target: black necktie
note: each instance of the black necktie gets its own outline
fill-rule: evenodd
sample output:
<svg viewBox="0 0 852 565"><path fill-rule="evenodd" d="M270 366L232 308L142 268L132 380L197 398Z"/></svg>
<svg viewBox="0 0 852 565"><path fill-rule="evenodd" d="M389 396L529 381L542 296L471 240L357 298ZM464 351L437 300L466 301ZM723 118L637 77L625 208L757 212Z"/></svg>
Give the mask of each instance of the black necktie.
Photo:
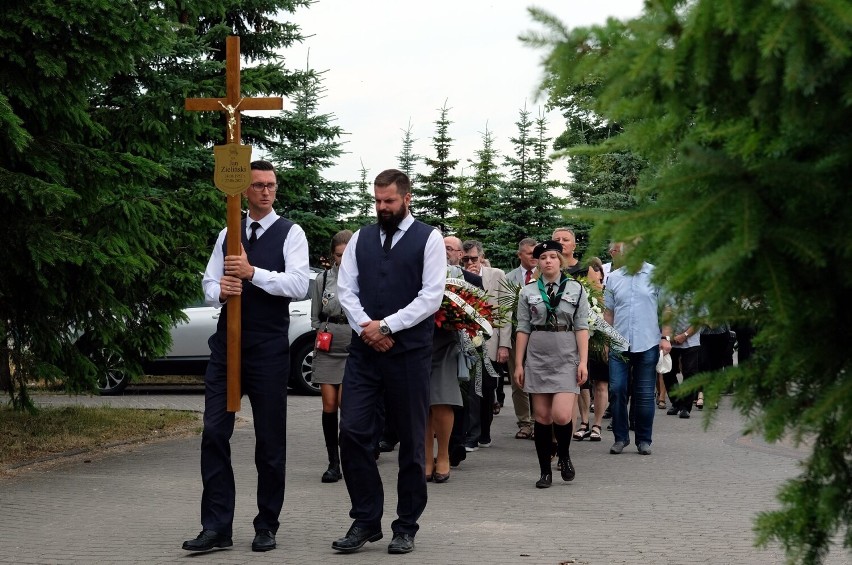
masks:
<svg viewBox="0 0 852 565"><path fill-rule="evenodd" d="M554 289L555 287L555 283L550 282L552 283L547 283L547 295L552 305L555 293Z"/></svg>
<svg viewBox="0 0 852 565"><path fill-rule="evenodd" d="M386 254L391 250L393 235L397 230L396 226L392 228L387 228L385 231L385 239L383 245L383 249Z"/></svg>
<svg viewBox="0 0 852 565"><path fill-rule="evenodd" d="M257 229L261 227L260 223L255 221L250 224L251 232L248 242L251 247L257 239Z"/></svg>

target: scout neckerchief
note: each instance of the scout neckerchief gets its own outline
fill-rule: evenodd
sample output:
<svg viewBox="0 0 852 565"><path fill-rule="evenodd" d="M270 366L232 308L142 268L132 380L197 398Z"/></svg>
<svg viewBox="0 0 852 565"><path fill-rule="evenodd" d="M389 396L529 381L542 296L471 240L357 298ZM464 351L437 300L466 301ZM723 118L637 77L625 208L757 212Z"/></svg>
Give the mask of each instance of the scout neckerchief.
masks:
<svg viewBox="0 0 852 565"><path fill-rule="evenodd" d="M545 325L550 324L557 326L556 309L560 302L568 280L568 278L564 273L560 273L560 279L558 289L554 295L552 303L550 298L547 293L545 288L544 277L540 276L537 282L538 287L547 311Z"/></svg>

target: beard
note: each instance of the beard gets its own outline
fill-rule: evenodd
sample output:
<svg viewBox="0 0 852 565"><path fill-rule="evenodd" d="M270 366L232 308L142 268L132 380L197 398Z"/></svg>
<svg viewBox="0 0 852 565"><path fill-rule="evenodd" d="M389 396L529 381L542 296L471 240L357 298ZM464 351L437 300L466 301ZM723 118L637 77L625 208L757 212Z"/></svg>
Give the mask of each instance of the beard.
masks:
<svg viewBox="0 0 852 565"><path fill-rule="evenodd" d="M387 212L381 213L377 212L377 221L381 228L386 232L390 229L396 230L401 222L406 216L408 211L407 206L403 204L397 212Z"/></svg>

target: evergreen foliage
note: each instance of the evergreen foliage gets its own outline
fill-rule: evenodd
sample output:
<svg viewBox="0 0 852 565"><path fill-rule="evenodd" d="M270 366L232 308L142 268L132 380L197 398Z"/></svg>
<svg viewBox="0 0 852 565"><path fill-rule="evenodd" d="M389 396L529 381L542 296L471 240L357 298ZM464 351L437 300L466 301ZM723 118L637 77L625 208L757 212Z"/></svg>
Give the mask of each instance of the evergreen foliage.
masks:
<svg viewBox="0 0 852 565"><path fill-rule="evenodd" d="M369 177L369 172L364 165L362 160L359 179L355 186L356 192L354 199L356 214L347 221L347 228L354 232L364 226L376 222L375 199L372 180Z"/></svg>
<svg viewBox="0 0 852 565"><path fill-rule="evenodd" d="M398 166L399 170L405 173L413 183L415 176L415 167L418 161L422 160L422 156L418 155L414 152L413 145L416 140L412 135L412 125L410 119L408 125L403 134L401 151L398 157Z"/></svg>
<svg viewBox="0 0 852 565"><path fill-rule="evenodd" d="M244 94L288 93L292 79L276 59L274 51L299 39L297 27L272 19L282 10L291 12L306 1L256 1L218 0L178 7L173 3L140 3L127 0L92 0L85 2L36 1L6 5L0 42L0 213L5 219L2 229L4 276L0 278L0 339L14 368L10 398L17 409L33 409L24 384L32 378L62 379L70 391L91 389L108 362L134 373L142 358L162 354L168 346L168 328L182 316L181 308L200 295L198 273L204 268L213 240L224 222L224 201L212 185L210 144L224 141L223 118L215 113L184 113L184 97L224 95L224 40L232 31L243 35L242 52L249 60L275 59L242 75ZM277 135L258 118L243 120L244 132L262 141Z"/></svg>
<svg viewBox="0 0 852 565"><path fill-rule="evenodd" d="M624 132L596 146L600 152L621 151L641 156L650 165L636 187L637 208L601 217L594 235L633 242L627 265L636 266L645 257L655 264L660 282L677 294L689 294L709 312L708 323L729 322L757 327L756 353L747 363L695 381L705 387L705 405L712 407L723 389L734 386L734 404L748 420L748 433L761 433L770 443L785 438L811 446L800 475L786 484L779 494L780 509L762 513L756 521L757 543L781 542L791 562L821 563L836 540L852 550L852 375L848 350L852 272L845 267L852 256L852 200L848 199L852 146L852 6L848 1L784 2L769 0L691 1L659 0L647 2L643 14L634 20L570 30L549 14L531 10L546 31L526 38L550 51L544 63L552 80L548 86L565 92L595 76L601 86L585 109L624 127Z"/></svg>
<svg viewBox="0 0 852 565"><path fill-rule="evenodd" d="M475 152L476 160L467 159L473 166L473 174L459 185L456 207L457 215L453 224L455 233L464 235L464 239L475 239L483 242L483 246L490 247L485 237L487 229L491 226L493 220L487 218L484 212L498 200L498 192L502 177L498 163L499 153L494 147L494 138L486 123L486 129L482 134L482 147ZM490 257L490 248L485 255Z"/></svg>
<svg viewBox="0 0 852 565"><path fill-rule="evenodd" d="M319 114L319 103L325 90L321 83L321 74L307 70L301 78L299 88L293 95L293 108L282 113L286 127L282 134L282 141L273 151L273 161L278 165L277 170L279 185L277 200L279 206L286 205L287 209L285 215L303 228L308 241L311 261L317 263L328 247L331 237L342 228L341 218L352 211L353 202L350 183L323 179L321 172L325 169L331 167L343 152L341 138L344 133L341 127L334 124L335 118L332 114Z"/></svg>
<svg viewBox="0 0 852 565"><path fill-rule="evenodd" d="M439 229L443 233L448 233L449 221L454 205L456 186L459 179L452 174L459 161L449 159L453 139L449 135L449 126L452 122L448 118L449 109L445 103L440 110L440 118L435 122L436 128L436 134L432 139L435 152L435 158L424 157L424 161L429 170L427 174L417 176L418 187L413 188L413 201L420 220Z"/></svg>
<svg viewBox="0 0 852 565"><path fill-rule="evenodd" d="M492 201L485 212L485 217L490 227L483 230L484 238L491 246L489 254L492 264L504 266L514 265L517 260L517 244L522 238L531 237L541 241L550 237L553 228L560 223L556 211L560 205L560 199L551 193L554 186L548 179L551 165L547 155L549 139L543 133L546 123L543 118L533 121L525 105L519 112L519 119L516 123L518 130L517 136L512 138L513 154L504 158L504 164L508 171L506 178L498 190L498 198Z"/></svg>

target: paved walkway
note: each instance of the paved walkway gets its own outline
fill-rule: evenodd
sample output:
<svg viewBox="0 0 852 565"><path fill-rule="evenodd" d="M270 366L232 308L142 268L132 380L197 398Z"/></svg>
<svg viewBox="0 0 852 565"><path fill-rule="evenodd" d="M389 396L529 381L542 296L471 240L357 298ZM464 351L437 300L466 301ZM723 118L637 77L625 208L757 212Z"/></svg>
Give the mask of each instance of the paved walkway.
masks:
<svg viewBox="0 0 852 565"><path fill-rule="evenodd" d="M250 551L256 477L253 467L254 438L251 424L238 427L232 440L238 491L233 549L194 556L180 549L182 541L199 533L199 437L162 441L31 472L0 481L0 563L229 563L303 563L531 564L775 564L784 562L780 549L759 550L753 547L752 523L756 512L777 507L774 494L781 483L797 474L798 451L740 437L741 418L724 404L709 432L703 432L700 415L684 421L656 411L653 456L639 456L632 445L620 456L608 455L611 433L601 443L573 442L572 457L578 472L574 483L562 483L557 474L553 488L538 491L533 485L538 476L533 442L513 439L515 427L509 406L495 419L492 448L471 453L445 485L429 484L429 501L413 555L391 556L386 553L395 502L395 454L383 454L379 465L386 487L385 539L349 556L334 553L329 544L349 528L348 499L344 483L325 485L318 480L326 465L320 421L320 399L294 395L289 398L287 488L277 550L262 555ZM198 391L163 394L159 388L115 398L40 396L35 400L42 405L71 403L202 410L204 397ZM831 564L848 563L840 548L827 561ZM247 400L240 415L250 420L251 414Z"/></svg>

